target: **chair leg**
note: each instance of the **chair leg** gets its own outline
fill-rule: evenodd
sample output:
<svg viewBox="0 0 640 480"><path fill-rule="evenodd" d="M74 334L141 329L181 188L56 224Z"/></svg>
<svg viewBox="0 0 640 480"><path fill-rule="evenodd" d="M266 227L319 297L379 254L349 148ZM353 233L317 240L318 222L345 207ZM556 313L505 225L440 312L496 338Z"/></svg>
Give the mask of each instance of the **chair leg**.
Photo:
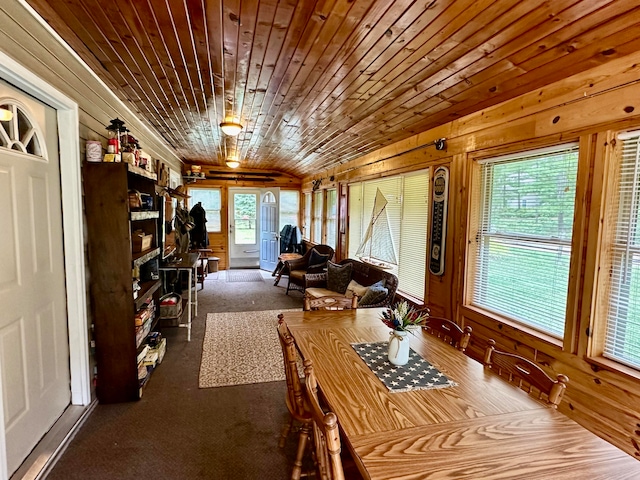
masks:
<svg viewBox="0 0 640 480"><path fill-rule="evenodd" d="M308 442L310 438L310 431L311 427L310 423L306 422L302 426L300 430L299 442L291 478L293 480L300 480L302 472L302 462L306 448Z"/></svg>
<svg viewBox="0 0 640 480"><path fill-rule="evenodd" d="M284 448L286 441L287 438L291 431L293 424L293 417L289 415L289 419L287 422L284 426L281 435L281 437L278 444L279 448Z"/></svg>

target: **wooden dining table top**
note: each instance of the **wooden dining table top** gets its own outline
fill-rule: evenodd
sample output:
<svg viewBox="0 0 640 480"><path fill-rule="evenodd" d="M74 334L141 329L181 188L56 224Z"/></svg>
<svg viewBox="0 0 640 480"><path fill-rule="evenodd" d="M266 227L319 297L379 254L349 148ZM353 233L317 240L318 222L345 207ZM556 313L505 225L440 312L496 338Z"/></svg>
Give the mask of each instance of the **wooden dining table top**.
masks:
<svg viewBox="0 0 640 480"><path fill-rule="evenodd" d="M390 392L359 356L351 344L388 341L390 331L380 320L381 308L336 311L286 312L284 317L303 358L312 360L318 382L328 407L338 416L344 444L350 449L364 477L372 479L574 479L587 480L640 479L640 462L557 411L516 387L450 345L420 330L410 337L411 348L458 385L445 388Z"/></svg>

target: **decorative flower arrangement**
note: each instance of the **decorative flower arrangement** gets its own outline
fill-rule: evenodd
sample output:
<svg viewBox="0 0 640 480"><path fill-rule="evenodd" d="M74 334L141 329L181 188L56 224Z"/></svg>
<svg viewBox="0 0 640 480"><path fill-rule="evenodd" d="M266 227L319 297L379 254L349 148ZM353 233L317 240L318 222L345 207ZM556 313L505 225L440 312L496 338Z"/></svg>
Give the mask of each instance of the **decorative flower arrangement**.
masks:
<svg viewBox="0 0 640 480"><path fill-rule="evenodd" d="M409 305L407 301L398 302L393 309L389 308L382 312L381 321L387 326L393 330L398 331L409 331L410 327L422 325L429 316L428 310L420 312L413 307Z"/></svg>

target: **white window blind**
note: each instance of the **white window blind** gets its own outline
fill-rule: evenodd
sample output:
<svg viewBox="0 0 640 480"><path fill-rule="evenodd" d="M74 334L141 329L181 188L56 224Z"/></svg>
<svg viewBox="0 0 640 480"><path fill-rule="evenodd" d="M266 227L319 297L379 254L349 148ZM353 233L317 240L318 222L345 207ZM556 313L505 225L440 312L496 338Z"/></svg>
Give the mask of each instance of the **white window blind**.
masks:
<svg viewBox="0 0 640 480"><path fill-rule="evenodd" d="M318 244L322 243L323 200L323 191L316 191L313 196L313 219L312 223L313 233L311 241Z"/></svg>
<svg viewBox="0 0 640 480"><path fill-rule="evenodd" d="M640 369L640 234L638 230L640 219L640 131L631 134L621 135L622 145L622 155L617 186L617 194L611 203L611 212L616 222L611 248L612 262L604 355L636 369Z"/></svg>
<svg viewBox="0 0 640 480"><path fill-rule="evenodd" d="M337 220L337 189L331 189L327 191L327 196L326 200L327 204L326 209L326 236L325 243L335 249L336 247L337 234L336 230Z"/></svg>
<svg viewBox="0 0 640 480"><path fill-rule="evenodd" d="M363 196L362 198L363 187L363 183L349 184L348 201L348 256L351 258L356 258L355 255L361 242L363 231Z"/></svg>
<svg viewBox="0 0 640 480"><path fill-rule="evenodd" d="M474 275L472 287L472 304L497 313L562 339L565 322L578 158L578 146L573 144L483 161L481 178L482 198Z"/></svg>
<svg viewBox="0 0 640 480"><path fill-rule="evenodd" d="M303 234L303 238L310 241L311 213L312 202L311 199L311 193L304 193L304 211L303 226L302 230Z"/></svg>
<svg viewBox="0 0 640 480"><path fill-rule="evenodd" d="M354 258L370 220L377 189L381 191L389 203L386 207L394 248L399 265L391 270L398 278L398 290L421 300L425 299L425 275L427 226L429 205L428 200L429 170L425 170L409 175L400 175L349 185L349 257Z"/></svg>
<svg viewBox="0 0 640 480"><path fill-rule="evenodd" d="M398 274L400 291L422 300L424 299L425 287L427 240L429 203L429 172L423 172L419 174L406 176L404 180L400 240Z"/></svg>

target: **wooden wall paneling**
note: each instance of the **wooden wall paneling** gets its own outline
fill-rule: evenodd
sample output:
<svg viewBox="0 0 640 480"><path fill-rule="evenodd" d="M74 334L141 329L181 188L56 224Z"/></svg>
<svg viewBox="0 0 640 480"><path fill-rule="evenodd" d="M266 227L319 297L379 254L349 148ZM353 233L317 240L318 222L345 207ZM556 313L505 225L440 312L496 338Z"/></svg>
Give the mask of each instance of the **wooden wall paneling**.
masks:
<svg viewBox="0 0 640 480"><path fill-rule="evenodd" d="M576 353L578 347L580 307L581 294L584 290L584 248L588 237L587 220L589 215L590 201L589 195L592 178L592 168L595 155L594 137L590 135L580 136L579 145L579 155L576 184L574 215L572 229L571 250L564 335L563 344L563 349L570 352Z"/></svg>
<svg viewBox="0 0 640 480"><path fill-rule="evenodd" d="M618 197L616 186L619 179L619 168L621 148L614 131L605 131L596 136L596 148L594 164L593 181L590 200L593 209L588 218L589 234L585 248L585 284L582 291L582 301L583 313L581 317L583 327L580 333L582 341L580 354L595 357L601 356L604 350L607 310L609 287L609 274L611 266L611 246L617 212L614 212L611 205Z"/></svg>
<svg viewBox="0 0 640 480"><path fill-rule="evenodd" d="M450 166L449 210L450 214L448 222L448 234L452 239L451 247L448 254L452 260L451 271L452 275L450 297L451 313L449 318L459 324L463 321L458 307L464 302L464 292L465 280L464 276L467 254L468 235L467 226L467 218L469 218L469 185L472 167L465 154L457 154L452 157Z"/></svg>

